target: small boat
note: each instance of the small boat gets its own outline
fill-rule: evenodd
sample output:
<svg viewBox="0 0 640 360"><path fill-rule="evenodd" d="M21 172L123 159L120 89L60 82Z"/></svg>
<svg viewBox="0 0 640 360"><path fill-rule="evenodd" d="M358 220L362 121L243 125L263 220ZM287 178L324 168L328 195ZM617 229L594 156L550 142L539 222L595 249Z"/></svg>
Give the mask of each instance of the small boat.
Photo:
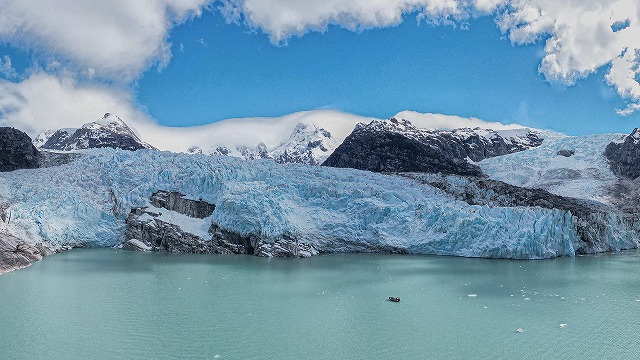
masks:
<svg viewBox="0 0 640 360"><path fill-rule="evenodd" d="M389 297L388 300L394 302L400 302L400 298L398 297Z"/></svg>

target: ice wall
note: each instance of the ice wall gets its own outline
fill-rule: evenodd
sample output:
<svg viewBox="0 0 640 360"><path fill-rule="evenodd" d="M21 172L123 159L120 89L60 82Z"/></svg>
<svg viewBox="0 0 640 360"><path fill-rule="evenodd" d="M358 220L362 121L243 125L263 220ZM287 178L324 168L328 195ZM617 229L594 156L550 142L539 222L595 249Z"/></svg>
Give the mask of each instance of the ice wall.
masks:
<svg viewBox="0 0 640 360"><path fill-rule="evenodd" d="M211 219L224 229L243 235L256 234L266 238L294 234L323 252L344 251L372 251L392 248L413 253L478 257L543 258L574 255L574 244L578 241L570 214L559 210L524 207L503 207L471 206L435 188L412 179L348 169L338 169L291 164L280 165L268 160L243 161L235 158L171 153L142 150L135 152L110 149L85 150L79 159L61 166L5 173L0 176L0 196L10 202L11 223L4 224L6 231L33 243L43 241L54 244L85 244L91 246L111 246L124 239L124 221L131 208L147 205L149 196L157 190L178 191L193 199L202 199L217 206Z"/></svg>

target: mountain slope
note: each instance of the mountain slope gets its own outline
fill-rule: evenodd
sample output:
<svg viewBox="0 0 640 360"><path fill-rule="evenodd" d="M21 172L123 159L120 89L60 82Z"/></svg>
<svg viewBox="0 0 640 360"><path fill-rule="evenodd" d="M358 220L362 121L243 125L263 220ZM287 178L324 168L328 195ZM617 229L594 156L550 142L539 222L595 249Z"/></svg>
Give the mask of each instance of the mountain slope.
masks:
<svg viewBox="0 0 640 360"><path fill-rule="evenodd" d="M42 159L42 155L32 144L31 140L28 135L21 131L13 128L5 127L0 127L0 172L12 171L20 169L31 169L39 167Z"/></svg>
<svg viewBox="0 0 640 360"><path fill-rule="evenodd" d="M85 124L80 128L67 128L58 130L52 133L47 137L47 132L41 134L37 137L35 142L41 143L46 137L46 141L40 146L41 149L66 151L75 150L106 147L113 148L118 148L132 151L146 148L151 149L156 149L143 141L117 116L107 113L103 118L97 121Z"/></svg>
<svg viewBox="0 0 640 360"><path fill-rule="evenodd" d="M419 129L407 120L392 118L386 121L375 120L368 124L359 124L354 130L323 164L325 166L351 168L380 172L423 172L481 176L482 172L479 167L472 163L488 158L520 151L539 146L543 139L535 132L527 128L497 131L477 128L473 129L466 128L450 130L433 130Z"/></svg>
<svg viewBox="0 0 640 360"><path fill-rule="evenodd" d="M523 187L544 189L558 195L609 202L609 190L619 179L611 170L604 155L605 147L614 140L621 138L621 134L602 134L583 136L568 136L556 134L546 137L541 146L524 151L498 157L486 159L478 163L484 173L492 179L503 181L510 184Z"/></svg>
<svg viewBox="0 0 640 360"><path fill-rule="evenodd" d="M313 165L320 165L331 153L339 144L338 139L334 138L330 132L322 128L319 128L312 124L307 124L299 123L294 129L289 138L274 147L268 147L262 142L255 147L241 146L234 148L218 146L209 150L206 154L211 155L219 155L232 156L247 160L262 159L269 159L281 164L288 163L295 163ZM192 147L187 150L187 153L197 154L205 153L200 147Z"/></svg>

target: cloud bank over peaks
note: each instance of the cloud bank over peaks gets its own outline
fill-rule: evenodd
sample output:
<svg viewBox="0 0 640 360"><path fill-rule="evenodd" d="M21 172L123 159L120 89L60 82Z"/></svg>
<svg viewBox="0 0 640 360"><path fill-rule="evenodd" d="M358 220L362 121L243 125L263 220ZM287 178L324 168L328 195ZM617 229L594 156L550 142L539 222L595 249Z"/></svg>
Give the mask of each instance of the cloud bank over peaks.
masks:
<svg viewBox="0 0 640 360"><path fill-rule="evenodd" d="M473 117L468 118L452 115L429 113L422 113L406 110L398 113L393 117L400 119L404 119L408 120L414 125L419 128L432 129L443 129L472 128L492 129L497 131L502 130L509 130L526 128L525 126L518 124L505 124L498 122L491 122Z"/></svg>
<svg viewBox="0 0 640 360"><path fill-rule="evenodd" d="M544 0L327 0L323 1L307 0L222 0L219 8L229 21L235 22L244 21L248 26L261 29L268 34L274 43L282 43L292 36L301 36L309 31L325 31L329 25L336 25L355 31L365 29L395 26L402 22L405 15L414 14L419 21L423 20L435 24L453 24L466 21L470 18L493 14L497 25L513 44L521 45L546 40L544 56L538 70L549 80L571 85L602 67L607 67L606 82L615 88L621 97L629 101L628 108L618 111L623 116L640 109L640 2L636 0L592 0L570 1Z"/></svg>
<svg viewBox="0 0 640 360"><path fill-rule="evenodd" d="M133 106L133 98L129 91L105 85L78 82L74 77L62 74L53 75L42 71L33 74L22 81L14 82L0 79L0 126L12 126L26 132L33 138L39 133L45 130L67 127L79 127L83 124L101 117L103 113L111 112L136 123L152 123L145 113Z"/></svg>
<svg viewBox="0 0 640 360"><path fill-rule="evenodd" d="M57 57L77 67L78 72L88 72L110 80L126 83L136 78L151 65L165 66L171 58L170 44L166 41L169 31L173 25L194 16L199 16L202 10L212 0L109 0L60 0L52 1L30 0L0 0L0 41L12 45L26 47L44 55Z"/></svg>

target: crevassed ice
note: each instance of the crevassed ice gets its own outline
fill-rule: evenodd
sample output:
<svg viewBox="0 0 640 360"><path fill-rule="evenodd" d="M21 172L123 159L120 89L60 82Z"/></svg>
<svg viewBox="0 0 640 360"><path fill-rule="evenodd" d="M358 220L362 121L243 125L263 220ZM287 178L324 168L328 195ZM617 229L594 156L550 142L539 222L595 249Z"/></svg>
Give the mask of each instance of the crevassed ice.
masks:
<svg viewBox="0 0 640 360"><path fill-rule="evenodd" d="M484 257L542 258L573 255L576 239L570 214L557 210L520 207L509 208L472 206L457 200L435 188L410 179L349 169L338 169L291 164L279 165L267 160L244 161L230 157L180 154L142 150L133 152L114 149L93 149L84 151L80 159L62 166L31 170L21 170L0 175L0 195L12 204L6 211L11 213L11 223L2 225L10 232L30 242L44 241L53 244L83 243L92 246L111 246L124 239L124 220L132 208L148 205L148 197L157 190L179 191L194 199L201 199L217 205L211 220L228 230L244 235L257 234L267 238L289 233L298 235L321 251L351 251L361 245L401 248L413 253Z"/></svg>

